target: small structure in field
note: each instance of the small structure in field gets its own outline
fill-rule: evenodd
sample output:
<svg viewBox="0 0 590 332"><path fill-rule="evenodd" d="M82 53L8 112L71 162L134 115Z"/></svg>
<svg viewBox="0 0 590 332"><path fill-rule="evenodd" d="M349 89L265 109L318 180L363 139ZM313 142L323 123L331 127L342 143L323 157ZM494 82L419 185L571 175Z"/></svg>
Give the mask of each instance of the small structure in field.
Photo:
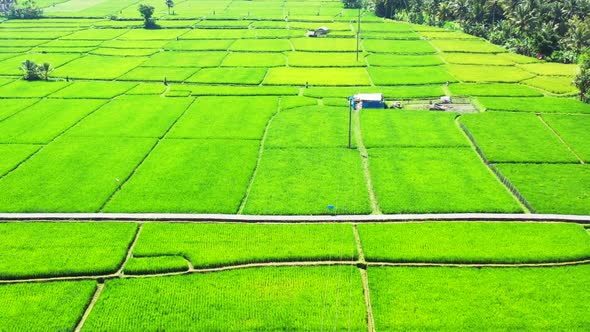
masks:
<svg viewBox="0 0 590 332"><path fill-rule="evenodd" d="M382 93L361 93L353 96L352 101L354 109L369 108L385 108L384 98Z"/></svg>
<svg viewBox="0 0 590 332"><path fill-rule="evenodd" d="M329 29L326 27L324 26L319 28L315 30L308 30L307 32L307 36L310 37L320 37L325 36L329 33Z"/></svg>

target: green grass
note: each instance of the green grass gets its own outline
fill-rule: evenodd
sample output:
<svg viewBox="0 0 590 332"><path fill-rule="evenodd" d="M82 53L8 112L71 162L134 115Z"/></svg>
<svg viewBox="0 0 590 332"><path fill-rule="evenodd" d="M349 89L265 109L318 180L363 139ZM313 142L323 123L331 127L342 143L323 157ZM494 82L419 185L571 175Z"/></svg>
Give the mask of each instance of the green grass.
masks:
<svg viewBox="0 0 590 332"><path fill-rule="evenodd" d="M301 148L316 147L346 147L348 143L348 118L349 116L348 107L339 107L319 106L306 106L283 111L274 118L269 128L265 143L265 147L274 148L292 148L297 147ZM341 104L346 106L348 102L343 98ZM321 130L321 134L317 133Z"/></svg>
<svg viewBox="0 0 590 332"><path fill-rule="evenodd" d="M71 84L70 82L56 81L35 81L31 82L22 80L18 80L0 87L0 98L40 98L45 97Z"/></svg>
<svg viewBox="0 0 590 332"><path fill-rule="evenodd" d="M456 84L452 84L448 87L453 95L464 96L482 96L515 97L542 97L543 95L540 91L531 88L525 85L517 84L489 83L485 84L477 83L460 83Z"/></svg>
<svg viewBox="0 0 590 332"><path fill-rule="evenodd" d="M161 138L193 101L193 98L163 98L159 96L122 96L112 101L89 116L67 132L67 136L116 137L148 137Z"/></svg>
<svg viewBox="0 0 590 332"><path fill-rule="evenodd" d="M153 40L141 40L137 41L131 40L107 40L101 44L101 47L115 48L124 49L160 49L164 47L164 45L168 45L169 41Z"/></svg>
<svg viewBox="0 0 590 332"><path fill-rule="evenodd" d="M307 52L287 52L288 62L290 67L365 67L366 65L363 54L360 55L359 61L356 60L356 54L352 53L339 53L317 52L313 53Z"/></svg>
<svg viewBox="0 0 590 332"><path fill-rule="evenodd" d="M469 114L462 116L460 120L471 133L487 158L493 162L576 162L576 158L559 139L535 114L487 112L480 114Z"/></svg>
<svg viewBox="0 0 590 332"><path fill-rule="evenodd" d="M328 214L332 213L343 214L358 214L370 212L368 195L363 175L360 155L358 151L343 148L335 149L265 149L261 160L244 209L244 213L249 214ZM328 209L329 204L334 206L333 212Z"/></svg>
<svg viewBox="0 0 590 332"><path fill-rule="evenodd" d="M83 101L67 99L45 99L1 122L0 123L0 142L5 143L48 143L60 134L97 109L106 102L103 100L92 100L88 99Z"/></svg>
<svg viewBox="0 0 590 332"><path fill-rule="evenodd" d="M442 86L436 85L424 85L420 86L410 86L366 87L349 87L345 88L339 87L313 87L302 90L305 96L320 98L333 97L339 97L346 98L358 93L383 93L385 98L390 99L416 98L427 97L437 97L444 94Z"/></svg>
<svg viewBox="0 0 590 332"><path fill-rule="evenodd" d="M590 133L587 128L590 128L590 116L574 115L555 115L543 115L543 119L551 126L566 143L578 156L586 162L590 162L590 146L588 142L590 138Z"/></svg>
<svg viewBox="0 0 590 332"><path fill-rule="evenodd" d="M188 109L186 113L176 124L169 134L168 138L209 138L232 139L261 139L267 123L273 114L277 112L278 102L278 97L201 97Z"/></svg>
<svg viewBox="0 0 590 332"><path fill-rule="evenodd" d="M131 29L133 30L128 30L128 32L118 37L118 39L123 40L171 40L176 38L190 30L180 29L159 29L155 30L137 29Z"/></svg>
<svg viewBox="0 0 590 332"><path fill-rule="evenodd" d="M440 56L445 60L445 61L452 64L473 65L503 66L509 66L514 65L514 62L507 58L500 55L492 54L470 53L445 53ZM505 68L495 68L499 71L507 70Z"/></svg>
<svg viewBox="0 0 590 332"><path fill-rule="evenodd" d="M590 293L588 289L590 282L590 265L546 269L532 268L517 269L409 268L370 268L368 272L371 292L371 298L376 330L397 331L420 331L425 330L448 331L469 330L473 331L494 330L548 330L584 331L590 323L587 313L590 309Z"/></svg>
<svg viewBox="0 0 590 332"><path fill-rule="evenodd" d="M224 58L228 54L225 52L183 52L171 51L169 52L161 52L156 54L142 64L145 67L155 66L170 67L215 67L219 66Z"/></svg>
<svg viewBox="0 0 590 332"><path fill-rule="evenodd" d="M415 85L430 84L450 82L456 82L456 79L443 67L436 66L438 67L395 67L385 68L381 67L375 68L368 68L368 71L375 85Z"/></svg>
<svg viewBox="0 0 590 332"><path fill-rule="evenodd" d="M154 49L144 49L132 48L128 49L118 48L97 48L88 52L93 55L119 56L127 56L131 57L134 56L141 57L150 56L156 53L160 52L160 50Z"/></svg>
<svg viewBox="0 0 590 332"><path fill-rule="evenodd" d="M3 309L0 313L0 320L2 324L2 329L6 331L73 331L82 315L96 288L96 281L77 281L75 282L58 282L0 285L0 305Z"/></svg>
<svg viewBox="0 0 590 332"><path fill-rule="evenodd" d="M473 150L466 148L406 148L402 149L369 149L369 161L373 184L381 209L385 213L434 213L457 212L521 212L519 206L509 193L478 158Z"/></svg>
<svg viewBox="0 0 590 332"><path fill-rule="evenodd" d="M24 61L29 60L42 64L46 62L50 63L54 68L56 68L62 65L75 59L81 56L78 54L53 54L31 53L19 55L18 56L9 58L0 62L0 74L5 75L22 75L23 73L19 68Z"/></svg>
<svg viewBox="0 0 590 332"><path fill-rule="evenodd" d="M137 85L136 83L116 82L102 82L82 81L80 82L76 82L59 91L50 95L51 98L65 98L88 99L110 99L123 94Z"/></svg>
<svg viewBox="0 0 590 332"><path fill-rule="evenodd" d="M512 183L533 207L537 213L581 214L585 215L590 214L590 188L588 184L590 180L590 169L587 165L573 164L569 165L551 164L502 164L498 166L502 173L509 178Z"/></svg>
<svg viewBox="0 0 590 332"><path fill-rule="evenodd" d="M295 38L290 40L294 47L295 51L320 52L352 52L356 51L356 40L352 38Z"/></svg>
<svg viewBox="0 0 590 332"><path fill-rule="evenodd" d="M126 95L160 95L165 92L167 88L164 84L160 83L140 83L134 88L126 92Z"/></svg>
<svg viewBox="0 0 590 332"><path fill-rule="evenodd" d="M234 42L229 48L230 51L239 51L262 52L276 52L291 51L292 49L291 43L287 40L283 39L256 39L252 40L244 39L239 39ZM256 54L252 54L252 59L256 59Z"/></svg>
<svg viewBox="0 0 590 332"><path fill-rule="evenodd" d="M507 51L501 47L482 40L431 40L430 42L433 46L437 48L443 52L452 52L475 53L503 53Z"/></svg>
<svg viewBox="0 0 590 332"><path fill-rule="evenodd" d="M152 257L133 257L126 263L124 271L125 274L130 275L151 274L186 271L189 269L187 261L181 256L156 256Z"/></svg>
<svg viewBox="0 0 590 332"><path fill-rule="evenodd" d="M226 51L234 41L234 40L223 39L219 40L210 39L204 40L193 40L182 39L178 40L175 40L163 46L163 48L167 50L184 51Z"/></svg>
<svg viewBox="0 0 590 332"><path fill-rule="evenodd" d="M161 142L139 168L135 174L105 207L105 211L112 212L170 212L205 213L236 213L246 190L255 166L259 145L257 140L220 140L168 139Z"/></svg>
<svg viewBox="0 0 590 332"><path fill-rule="evenodd" d="M366 70L363 68L308 68L286 67L270 68L268 74L263 83L269 85L305 85L307 81L310 85L331 86L347 86L372 85Z"/></svg>
<svg viewBox="0 0 590 332"><path fill-rule="evenodd" d="M197 72L201 68L189 67L138 67L119 77L120 80L141 81L157 81L164 82L164 78L168 82L182 82Z"/></svg>
<svg viewBox="0 0 590 332"><path fill-rule="evenodd" d="M315 106L319 104L317 100L318 99L301 96L284 96L286 97L281 97L281 101L280 106L281 110L286 110L299 107L308 106Z"/></svg>
<svg viewBox="0 0 590 332"><path fill-rule="evenodd" d="M64 77L86 79L114 79L124 74L139 65L146 60L146 58L140 57L125 57L107 56L87 55L87 56L74 60L58 68L53 72L52 76L66 78Z"/></svg>
<svg viewBox="0 0 590 332"><path fill-rule="evenodd" d="M468 147L469 143L467 139L456 124L454 119L458 114L450 113L441 114L429 112L411 111L398 111L365 109L360 112L361 120L361 125L364 144L367 148L391 146L406 147L456 147L461 146Z"/></svg>
<svg viewBox="0 0 590 332"><path fill-rule="evenodd" d="M3 157L0 161L0 177L12 170L25 160L31 155L40 149L40 146L36 145L14 144L0 144L0 153Z"/></svg>
<svg viewBox="0 0 590 332"><path fill-rule="evenodd" d="M522 82L525 84L542 89L549 92L557 94L576 93L578 90L573 83L573 79L571 77L563 76L538 76L531 79Z"/></svg>
<svg viewBox="0 0 590 332"><path fill-rule="evenodd" d="M62 138L53 142L42 150L16 170L0 180L0 211L7 212L82 212L97 211L121 183L130 175L133 170L155 143L153 139L103 138L73 138Z"/></svg>
<svg viewBox="0 0 590 332"><path fill-rule="evenodd" d="M231 39L233 40L242 38L247 37L248 31L247 29L193 29L187 33L182 35L181 40L192 40L215 39L213 40L222 39Z"/></svg>
<svg viewBox="0 0 590 332"><path fill-rule="evenodd" d="M0 109L0 121L1 121L13 115L39 101L39 99L2 99L1 102L2 107Z"/></svg>
<svg viewBox="0 0 590 332"><path fill-rule="evenodd" d="M221 66L226 67L277 67L286 65L286 58L283 54L275 53L246 53L232 52L225 57L223 62Z"/></svg>
<svg viewBox="0 0 590 332"><path fill-rule="evenodd" d="M381 53L415 54L429 54L436 53L436 51L427 41L419 40L374 40L365 40L362 42L364 50L368 52Z"/></svg>
<svg viewBox="0 0 590 332"><path fill-rule="evenodd" d="M533 77L533 75L522 70L516 67L512 67L504 66L500 67L496 66L470 65L448 65L449 72L459 80L465 82L474 82L478 83L487 82L497 82L508 83L519 82Z"/></svg>
<svg viewBox="0 0 590 332"><path fill-rule="evenodd" d="M134 257L182 256L189 260L194 266L199 268L227 266L257 262L301 261L326 261L355 260L358 254L351 226L343 224L339 225L333 224L302 225L290 224L281 225L241 224L201 224L191 223L179 224L150 223L143 226L140 239L134 249Z"/></svg>
<svg viewBox="0 0 590 332"><path fill-rule="evenodd" d="M571 98L542 97L538 98L500 98L480 97L478 99L479 103L489 110L498 111L532 112L547 113L590 113L590 105Z"/></svg>
<svg viewBox="0 0 590 332"><path fill-rule="evenodd" d="M367 261L460 263L534 263L576 261L590 258L590 238L581 225L571 224L501 223L488 223L468 222L446 223L428 222L423 223L389 224L362 224L358 226L365 256Z"/></svg>
<svg viewBox="0 0 590 332"><path fill-rule="evenodd" d="M84 327L84 331L121 329L136 330L149 330L154 328L154 321L158 329L169 331L201 330L246 331L270 330L277 331L316 331L327 326L332 330L343 331L349 330L358 331L366 330L366 316L360 275L355 267L307 267L295 268L251 269L209 274L197 274L164 278L143 278L107 281L103 293Z"/></svg>
<svg viewBox="0 0 590 332"><path fill-rule="evenodd" d="M241 86L219 85L182 85L176 85L172 86L172 91L177 89L181 90L190 91L193 96L290 96L297 96L300 90L296 87L290 86Z"/></svg>
<svg viewBox="0 0 590 332"><path fill-rule="evenodd" d="M372 54L367 57L368 63L372 66L381 66L404 67L433 66L440 65L444 64L440 57L435 55L409 55L387 54Z"/></svg>
<svg viewBox="0 0 590 332"><path fill-rule="evenodd" d="M16 279L61 276L96 275L116 272L123 262L128 248L133 239L137 225L132 223L102 223L50 222L43 223L37 222L29 223L0 223L0 279Z"/></svg>
<svg viewBox="0 0 590 332"><path fill-rule="evenodd" d="M83 30L77 31L69 35L63 37L62 39L67 40L109 40L114 39L120 36L129 30L123 29L104 29L93 29Z"/></svg>
<svg viewBox="0 0 590 332"><path fill-rule="evenodd" d="M533 64L523 64L519 66L521 68L532 73L540 75L553 76L565 76L572 77L576 75L577 64L546 63L535 63Z"/></svg>
<svg viewBox="0 0 590 332"><path fill-rule="evenodd" d="M256 85L260 84L266 75L267 69L265 68L242 68L237 67L233 68L206 68L202 69L185 81L195 83L236 84L243 84Z"/></svg>

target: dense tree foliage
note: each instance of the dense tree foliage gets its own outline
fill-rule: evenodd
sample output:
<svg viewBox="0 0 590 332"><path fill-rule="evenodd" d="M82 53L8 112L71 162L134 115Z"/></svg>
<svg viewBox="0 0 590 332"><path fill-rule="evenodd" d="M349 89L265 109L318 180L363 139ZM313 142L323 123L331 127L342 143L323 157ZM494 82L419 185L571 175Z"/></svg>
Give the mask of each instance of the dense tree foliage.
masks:
<svg viewBox="0 0 590 332"><path fill-rule="evenodd" d="M48 63L38 64L31 60L26 60L21 64L20 68L23 73L23 79L31 81L36 80L49 80L49 75L53 70L52 66Z"/></svg>
<svg viewBox="0 0 590 332"><path fill-rule="evenodd" d="M147 29L151 29L156 28L158 27L153 16L155 9L154 7L150 5L140 4L138 8L138 10L143 18L144 20L144 27Z"/></svg>
<svg viewBox="0 0 590 332"><path fill-rule="evenodd" d="M586 102L590 102L590 54L586 54L581 57L579 68L574 83L580 91L580 99Z"/></svg>
<svg viewBox="0 0 590 332"><path fill-rule="evenodd" d="M8 18L17 19L33 19L40 18L43 13L43 9L39 8L34 0L25 0L23 3L13 2L8 11Z"/></svg>
<svg viewBox="0 0 590 332"><path fill-rule="evenodd" d="M427 0L377 0L375 9L377 16L409 21L413 23L441 26L450 25L457 25L468 33L485 38L496 44L502 45L515 52L526 55L541 57L553 61L572 63L590 46L590 0Z"/></svg>

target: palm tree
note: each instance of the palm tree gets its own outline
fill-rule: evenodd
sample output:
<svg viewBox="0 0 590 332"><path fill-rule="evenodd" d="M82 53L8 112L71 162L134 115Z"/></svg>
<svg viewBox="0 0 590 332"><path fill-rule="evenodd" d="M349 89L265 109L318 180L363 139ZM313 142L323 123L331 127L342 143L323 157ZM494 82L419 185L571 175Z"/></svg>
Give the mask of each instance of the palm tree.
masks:
<svg viewBox="0 0 590 332"><path fill-rule="evenodd" d="M165 3L168 9L168 14L170 15L171 8L174 7L174 1L172 0L165 0Z"/></svg>

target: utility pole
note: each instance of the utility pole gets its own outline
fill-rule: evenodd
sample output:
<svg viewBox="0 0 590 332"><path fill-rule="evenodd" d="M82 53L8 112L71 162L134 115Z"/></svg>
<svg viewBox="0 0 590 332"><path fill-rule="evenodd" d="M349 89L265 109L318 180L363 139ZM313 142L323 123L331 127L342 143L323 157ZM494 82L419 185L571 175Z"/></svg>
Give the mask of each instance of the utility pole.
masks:
<svg viewBox="0 0 590 332"><path fill-rule="evenodd" d="M360 30L361 26L360 22L361 14L361 9L362 5L359 3L358 13L357 26L357 36L356 59L357 63L359 60L359 56L360 40Z"/></svg>
<svg viewBox="0 0 590 332"><path fill-rule="evenodd" d="M353 97L351 96L348 101L349 101L349 119L348 138L348 148L351 149L352 149L352 122L353 102Z"/></svg>

